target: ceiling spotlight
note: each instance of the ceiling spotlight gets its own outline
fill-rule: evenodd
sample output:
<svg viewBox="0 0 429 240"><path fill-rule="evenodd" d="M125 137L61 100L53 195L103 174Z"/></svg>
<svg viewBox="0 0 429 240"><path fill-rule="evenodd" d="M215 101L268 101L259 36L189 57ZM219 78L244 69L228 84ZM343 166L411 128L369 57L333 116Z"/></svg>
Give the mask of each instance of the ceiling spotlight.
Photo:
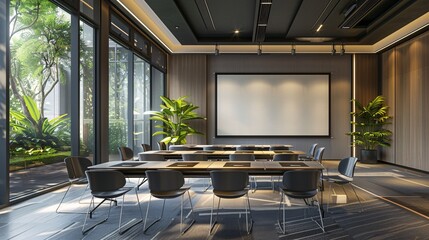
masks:
<svg viewBox="0 0 429 240"><path fill-rule="evenodd" d="M234 34L239 34L241 32L237 29L235 29L234 32Z"/></svg>
<svg viewBox="0 0 429 240"><path fill-rule="evenodd" d="M341 55L342 57L345 53L344 44L341 44L340 56Z"/></svg>
<svg viewBox="0 0 429 240"><path fill-rule="evenodd" d="M320 24L316 31L317 32L318 32L322 29L323 25L324 24Z"/></svg>
<svg viewBox="0 0 429 240"><path fill-rule="evenodd" d="M331 55L335 55L336 51L335 46L333 43L332 46Z"/></svg>
<svg viewBox="0 0 429 240"><path fill-rule="evenodd" d="M215 56L218 56L219 55L219 51L218 44L216 44L215 47L215 53L214 51Z"/></svg>
<svg viewBox="0 0 429 240"><path fill-rule="evenodd" d="M292 44L291 47L291 55L295 55L296 53L296 49L294 44Z"/></svg>

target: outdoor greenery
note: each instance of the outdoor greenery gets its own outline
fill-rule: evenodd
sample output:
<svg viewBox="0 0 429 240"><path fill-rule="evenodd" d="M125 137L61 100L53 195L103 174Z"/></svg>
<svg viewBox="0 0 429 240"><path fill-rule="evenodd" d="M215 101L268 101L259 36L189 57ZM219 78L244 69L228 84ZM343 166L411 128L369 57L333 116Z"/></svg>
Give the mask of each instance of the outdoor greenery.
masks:
<svg viewBox="0 0 429 240"><path fill-rule="evenodd" d="M351 125L355 125L355 130L347 134L353 136L353 146L361 146L367 150L376 150L378 146L390 146L392 132L389 130L384 128L384 126L391 123L389 120L393 117L388 115L388 107L384 103L384 99L382 96L378 96L365 106L363 106L358 100L351 100L355 103L356 111L350 113L355 117L355 121L351 121Z"/></svg>
<svg viewBox="0 0 429 240"><path fill-rule="evenodd" d="M205 119L200 116L194 111L199 108L191 103L185 102L186 96L175 99L170 99L167 97L162 96L160 97L163 102L160 106L161 110L159 111L149 111L144 114L151 114L150 120L154 120L156 124L155 127L161 129L161 130L154 133L153 136L159 135L163 135L165 137L160 141L167 144L171 144L176 145L186 144L186 137L189 135L198 134L202 135L202 133L197 131L189 125L190 120Z"/></svg>

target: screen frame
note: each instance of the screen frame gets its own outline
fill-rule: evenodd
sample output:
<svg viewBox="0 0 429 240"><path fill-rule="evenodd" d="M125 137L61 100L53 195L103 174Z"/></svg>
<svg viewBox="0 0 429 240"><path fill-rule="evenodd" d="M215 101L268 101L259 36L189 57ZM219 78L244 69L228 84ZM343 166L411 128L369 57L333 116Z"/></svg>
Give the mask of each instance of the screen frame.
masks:
<svg viewBox="0 0 429 240"><path fill-rule="evenodd" d="M321 138L331 138L331 72L313 72L309 73L299 72L273 72L269 73L261 72L256 73L254 72L245 72L241 73L233 72L235 73L223 72L216 72L215 75L215 138L241 138L245 137L254 138L282 138L286 137L301 138L312 138L316 137ZM289 135L285 134L281 135L219 135L218 132L218 99L218 75L327 75L328 77L328 135Z"/></svg>

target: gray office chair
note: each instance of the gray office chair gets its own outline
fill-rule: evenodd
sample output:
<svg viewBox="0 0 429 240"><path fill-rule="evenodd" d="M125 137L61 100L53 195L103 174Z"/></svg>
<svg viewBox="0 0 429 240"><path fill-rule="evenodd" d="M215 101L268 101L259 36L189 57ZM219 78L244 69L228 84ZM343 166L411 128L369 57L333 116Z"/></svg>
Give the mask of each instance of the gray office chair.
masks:
<svg viewBox="0 0 429 240"><path fill-rule="evenodd" d="M165 159L163 155L154 153L155 154L139 154L139 160L142 161L165 161Z"/></svg>
<svg viewBox="0 0 429 240"><path fill-rule="evenodd" d="M344 186L348 184L349 185L350 185L359 203L361 209L360 212L364 211L361 201L357 193L354 188L352 183L353 181L354 173L355 169L358 159L354 157L343 158L339 163L338 168L338 175L328 176L325 179L330 183L329 190L330 197L327 206L327 211L329 211L329 206L331 201L332 191L332 186L333 184L340 185L347 197L347 193L345 190Z"/></svg>
<svg viewBox="0 0 429 240"><path fill-rule="evenodd" d="M118 147L118 151L121 159L123 161L130 160L134 160L134 153L132 149L131 148L122 146L123 147Z"/></svg>
<svg viewBox="0 0 429 240"><path fill-rule="evenodd" d="M145 234L149 228L162 219L165 207L165 203L166 199L170 199L175 198L181 196L181 208L180 231L181 234L185 233L193 224L196 221L192 218L191 221L185 229L183 229L183 216L184 194L187 193L188 195L190 207L191 208L190 213L194 214L193 209L192 203L189 191L190 187L183 187L184 183L184 178L182 173L178 171L172 170L147 170L146 174L149 184L150 196L146 212L143 229ZM152 196L164 200L162 208L160 217L154 221L147 227L146 227L149 210Z"/></svg>
<svg viewBox="0 0 429 240"><path fill-rule="evenodd" d="M137 188L131 187L124 187L126 182L124 174L118 171L112 170L104 170L98 169L96 170L87 170L86 174L91 192L92 196L90 205L88 209L84 223L82 229L82 233L85 234L92 229L108 220L110 214L112 202L117 203L115 199L122 196L122 201L119 219L119 224L118 231L120 235L142 221L142 213L139 199L138 197ZM137 205L139 209L141 218L130 225L129 223L125 224L130 226L122 230L122 215L124 203L124 195L133 189L135 189L135 192L137 200ZM94 211L100 207L105 201L109 201L109 210L106 218L103 220L86 229L85 228L88 217L92 218ZM94 199L97 198L104 199L95 207ZM91 204L93 207L91 210Z"/></svg>
<svg viewBox="0 0 429 240"><path fill-rule="evenodd" d="M290 147L282 145L271 145L269 148L270 151L283 150L290 150Z"/></svg>
<svg viewBox="0 0 429 240"><path fill-rule="evenodd" d="M229 156L229 160L232 161L255 161L255 158L254 154L240 153L236 153L234 154L230 154Z"/></svg>
<svg viewBox="0 0 429 240"><path fill-rule="evenodd" d="M86 185L85 189L81 195L79 202L85 193L88 187L88 181L84 171L88 170L88 167L93 165L91 161L85 157L71 156L66 158L65 157L64 161L68 175L69 181L69 185L58 206L57 205L56 213L78 213L85 214L85 212L77 212L61 211L59 210L61 206L69 191L73 185Z"/></svg>
<svg viewBox="0 0 429 240"><path fill-rule="evenodd" d="M183 145L170 145L169 148L169 150L176 151L188 151L191 149L187 146Z"/></svg>
<svg viewBox="0 0 429 240"><path fill-rule="evenodd" d="M237 150L257 150L256 146L252 145L239 145L241 146L237 146L236 149Z"/></svg>
<svg viewBox="0 0 429 240"><path fill-rule="evenodd" d="M204 145L203 150L209 151L210 150L219 151L223 151L224 149L224 147L219 145L208 145L210 146L205 146Z"/></svg>
<svg viewBox="0 0 429 240"><path fill-rule="evenodd" d="M159 150L167 150L167 145L163 142L157 142L157 143Z"/></svg>
<svg viewBox="0 0 429 240"><path fill-rule="evenodd" d="M296 154L278 153L280 154L275 154L273 157L273 161L298 161L298 155Z"/></svg>
<svg viewBox="0 0 429 240"><path fill-rule="evenodd" d="M325 147L321 147L317 149L315 153L314 158L311 160L317 161L322 164L323 156L325 149Z"/></svg>
<svg viewBox="0 0 429 240"><path fill-rule="evenodd" d="M205 154L193 153L191 154L182 154L182 160L185 161L208 161L208 156Z"/></svg>
<svg viewBox="0 0 429 240"><path fill-rule="evenodd" d="M318 143L315 143L311 145L311 146L305 155L299 156L299 160L305 160L303 161L309 160L313 160L314 156L315 156L315 152L318 145Z"/></svg>
<svg viewBox="0 0 429 240"><path fill-rule="evenodd" d="M323 220L319 202L317 198L318 189L318 185L320 177L320 170L297 170L295 171L286 171L283 175L282 185L280 189L281 196L278 213L278 224L283 234L287 233L286 232L286 224L285 205L284 201L286 196L297 199L303 199L307 207L315 206L318 210L321 224L315 221L318 226L325 232ZM282 209L282 222L280 219L281 207Z"/></svg>
<svg viewBox="0 0 429 240"><path fill-rule="evenodd" d="M249 177L248 173L243 171L223 170L215 170L210 172L210 175L213 187L212 204L210 220L210 228L209 233L211 234L215 225L216 225L220 204L221 198L232 199L241 197L246 195L247 204L245 204L246 226L247 233L250 234L253 226L253 221L248 193L248 181ZM217 206L216 217L213 222L213 218L214 202L215 196L219 197ZM248 212L250 217L250 223L249 225Z"/></svg>
<svg viewBox="0 0 429 240"><path fill-rule="evenodd" d="M153 150L152 149L152 147L148 144L141 144L143 151L144 152Z"/></svg>

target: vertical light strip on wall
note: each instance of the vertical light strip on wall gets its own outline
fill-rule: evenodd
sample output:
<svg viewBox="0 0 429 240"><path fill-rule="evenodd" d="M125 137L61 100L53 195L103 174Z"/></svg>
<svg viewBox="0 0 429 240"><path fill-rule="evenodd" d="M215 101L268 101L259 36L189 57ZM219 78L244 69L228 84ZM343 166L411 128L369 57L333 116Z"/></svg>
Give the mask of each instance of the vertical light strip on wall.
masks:
<svg viewBox="0 0 429 240"><path fill-rule="evenodd" d="M356 97L356 54L353 54L352 79L352 99L355 99ZM352 150L352 154L355 158L356 156L356 148L353 144ZM355 105L356 104L352 103L352 112L355 112ZM352 132L354 132L356 128L354 124L352 124ZM355 121L355 116L352 116L352 121ZM352 138L352 143L354 140L354 135Z"/></svg>

